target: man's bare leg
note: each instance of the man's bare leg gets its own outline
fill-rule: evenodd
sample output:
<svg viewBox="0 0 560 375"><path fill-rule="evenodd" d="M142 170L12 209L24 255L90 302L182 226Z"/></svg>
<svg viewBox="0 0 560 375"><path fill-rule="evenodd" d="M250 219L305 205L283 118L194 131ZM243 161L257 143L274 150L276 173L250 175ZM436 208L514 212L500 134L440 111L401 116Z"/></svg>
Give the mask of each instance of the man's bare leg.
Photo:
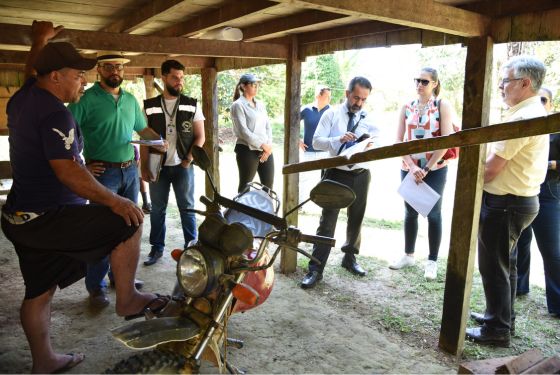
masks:
<svg viewBox="0 0 560 375"><path fill-rule="evenodd" d="M55 353L52 348L50 338L51 301L56 290L56 286L37 297L30 299L25 299L22 304L20 312L20 317L23 328L30 346L33 362L32 369L32 373L50 373L66 365L72 358L71 356L62 354Z"/></svg>
<svg viewBox="0 0 560 375"><path fill-rule="evenodd" d="M138 263L140 248L140 243L142 232L142 227L141 225L132 237L118 245L111 253L111 265L115 279L116 295L116 311L117 315L124 316L134 314L140 312L146 305L149 302L157 296L152 293L141 293L136 290L134 286L135 275Z"/></svg>

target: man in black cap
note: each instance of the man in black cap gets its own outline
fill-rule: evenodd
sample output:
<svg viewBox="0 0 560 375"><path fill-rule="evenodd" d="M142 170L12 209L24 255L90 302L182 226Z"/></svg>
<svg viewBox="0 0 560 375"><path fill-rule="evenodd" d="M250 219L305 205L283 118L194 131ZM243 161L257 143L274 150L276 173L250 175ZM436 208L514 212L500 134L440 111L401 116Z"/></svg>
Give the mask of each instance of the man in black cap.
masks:
<svg viewBox="0 0 560 375"><path fill-rule="evenodd" d="M83 353L58 354L51 347L49 331L52 299L57 287L64 288L85 276L86 262L94 262L109 254L117 283L116 313L121 316L142 314L148 308L161 312L170 300L150 293L138 293L133 284L139 253L143 213L134 203L111 192L96 181L84 166L80 153L83 145L81 135L70 112L63 103L79 101L86 83L85 72L95 66L96 60L82 58L71 44L63 42L46 43L62 30L60 26L56 28L49 22L34 22L32 26L32 46L26 65L26 82L7 104L11 164L13 173L13 184L2 211L2 230L15 247L25 285L25 295L20 312L21 322L29 343L33 360L32 373L49 373L66 371L84 360ZM88 199L100 205L86 205ZM35 68L38 77L30 77Z"/></svg>

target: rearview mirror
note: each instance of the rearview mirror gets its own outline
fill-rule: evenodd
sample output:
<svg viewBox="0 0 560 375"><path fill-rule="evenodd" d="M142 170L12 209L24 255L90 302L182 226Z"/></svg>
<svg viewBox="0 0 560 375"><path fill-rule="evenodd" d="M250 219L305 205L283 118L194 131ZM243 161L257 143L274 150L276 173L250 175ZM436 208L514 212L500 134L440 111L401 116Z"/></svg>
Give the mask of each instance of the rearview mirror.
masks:
<svg viewBox="0 0 560 375"><path fill-rule="evenodd" d="M195 145L193 145L191 151L193 158L194 161L202 170L206 171L210 169L211 167L211 162L207 154L203 148L199 146Z"/></svg>
<svg viewBox="0 0 560 375"><path fill-rule="evenodd" d="M345 185L331 180L322 180L310 191L310 199L315 203L322 208L333 209L339 209L347 207L352 204L356 197L354 191Z"/></svg>

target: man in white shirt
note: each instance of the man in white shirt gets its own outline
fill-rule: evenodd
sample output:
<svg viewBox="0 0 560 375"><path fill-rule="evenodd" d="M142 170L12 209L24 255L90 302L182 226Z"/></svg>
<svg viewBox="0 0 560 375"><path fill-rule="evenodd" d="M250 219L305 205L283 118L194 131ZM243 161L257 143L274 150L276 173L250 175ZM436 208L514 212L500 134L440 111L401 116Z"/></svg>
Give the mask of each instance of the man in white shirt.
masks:
<svg viewBox="0 0 560 375"><path fill-rule="evenodd" d="M371 120L362 108L372 89L371 83L365 77L354 77L350 82L346 94L347 99L345 103L339 106L328 109L321 117L313 138L313 149L327 151L330 156L335 156L356 142L363 135L378 136L379 129L372 124ZM362 165L349 165L326 170L324 178L336 181L348 186L356 193L356 199L347 209L348 218L346 234L348 238L340 250L345 254L342 261L342 266L354 275L365 276L366 272L356 261L355 255L359 253L361 228L366 206L371 176L369 170ZM313 287L321 279L331 248L325 245L314 245L313 256L319 260L321 264L310 261L309 266L309 271L302 280L301 287L305 289ZM339 213L339 209L323 209L317 234L322 236L333 237Z"/></svg>
<svg viewBox="0 0 560 375"><path fill-rule="evenodd" d="M165 243L165 219L170 189L172 184L179 210L184 238L184 246L197 237L196 228L196 220L193 212L185 211L194 208L194 170L191 164L192 160L191 149L193 145L201 146L205 143L204 118L200 105L197 100L181 94L184 82L184 66L176 60L167 60L162 65L162 80L164 84L164 94L144 101L144 108L148 125L169 143L167 153L163 155L163 165L157 177L149 169L149 150L145 147L141 147L141 160L142 178L150 183L150 197L152 201L152 209L150 213L150 220L151 226L150 237L151 251L144 265L150 266L156 263L163 254Z"/></svg>
<svg viewBox="0 0 560 375"><path fill-rule="evenodd" d="M486 298L486 310L484 314L471 313L471 317L483 326L467 329L466 336L477 343L509 347L511 335L514 331L514 322L515 318L513 306L516 292L516 254L513 250L521 232L533 221L539 211L538 193L547 171L549 143L549 135L540 135L497 142L490 145L485 167L484 182L478 239L478 252L479 266ZM546 116L546 112L540 101L538 93L546 73L545 65L536 58L527 56L517 56L508 61L502 69L499 87L504 101L509 107L504 118L507 122Z"/></svg>

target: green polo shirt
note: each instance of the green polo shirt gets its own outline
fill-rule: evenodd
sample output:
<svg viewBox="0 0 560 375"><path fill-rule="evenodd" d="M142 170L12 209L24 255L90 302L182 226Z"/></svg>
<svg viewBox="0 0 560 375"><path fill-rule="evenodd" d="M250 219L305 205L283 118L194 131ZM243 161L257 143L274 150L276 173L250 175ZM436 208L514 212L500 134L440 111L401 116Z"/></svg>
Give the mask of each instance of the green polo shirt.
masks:
<svg viewBox="0 0 560 375"><path fill-rule="evenodd" d="M134 96L121 88L119 96L117 101L96 82L93 86L86 91L78 103L69 104L68 108L72 113L82 132L84 141L84 156L86 160L99 160L111 162L122 162L134 159L134 151L131 143L133 131L139 132L146 127L145 118Z"/></svg>

